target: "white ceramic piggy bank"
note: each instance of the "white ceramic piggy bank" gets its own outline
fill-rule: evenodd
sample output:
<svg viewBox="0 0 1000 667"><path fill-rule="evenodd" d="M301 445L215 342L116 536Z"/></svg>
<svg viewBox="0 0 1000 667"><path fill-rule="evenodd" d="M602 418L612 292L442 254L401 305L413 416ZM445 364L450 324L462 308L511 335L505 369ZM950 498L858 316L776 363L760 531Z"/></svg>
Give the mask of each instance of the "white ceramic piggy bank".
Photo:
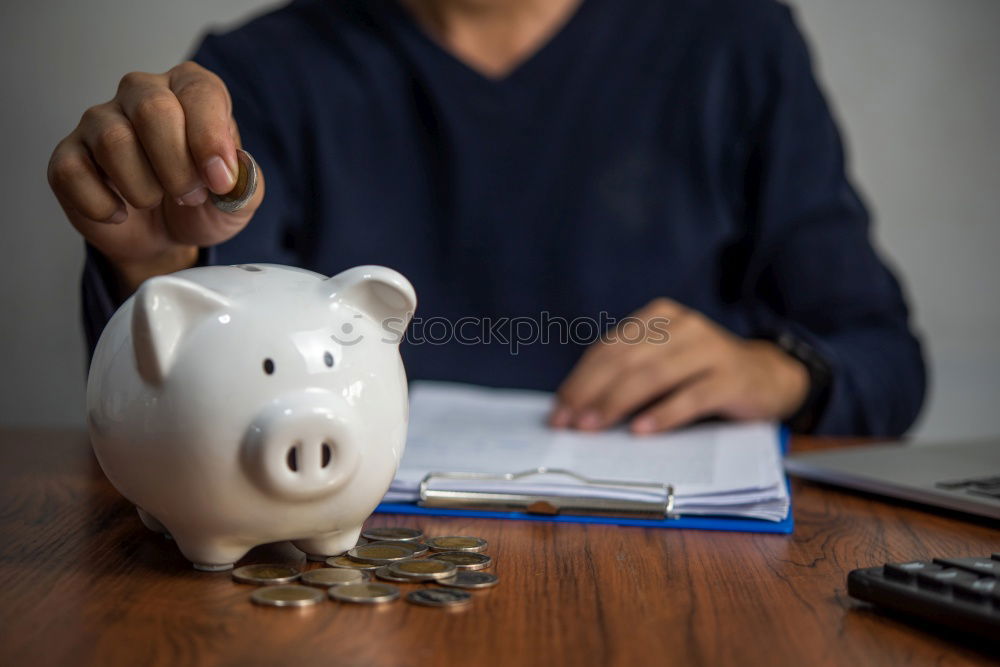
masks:
<svg viewBox="0 0 1000 667"><path fill-rule="evenodd" d="M255 545L288 539L313 558L342 553L356 543L363 523L386 492L403 453L407 421L407 387L397 345L416 305L411 283L395 271L379 266L356 267L330 278L308 271L275 265L243 265L196 268L148 280L113 316L96 347L87 387L88 423L96 456L112 484L137 507L146 527L168 532L196 569L227 569Z"/></svg>

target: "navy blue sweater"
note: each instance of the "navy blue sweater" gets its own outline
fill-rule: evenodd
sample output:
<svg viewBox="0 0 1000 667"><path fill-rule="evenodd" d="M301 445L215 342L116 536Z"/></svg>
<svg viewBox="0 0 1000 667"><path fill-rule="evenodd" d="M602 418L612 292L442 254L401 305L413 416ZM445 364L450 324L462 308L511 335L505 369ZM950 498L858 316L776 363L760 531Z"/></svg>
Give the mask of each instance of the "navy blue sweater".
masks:
<svg viewBox="0 0 1000 667"><path fill-rule="evenodd" d="M844 156L837 129L811 70L807 49L786 6L767 0L585 0L561 31L538 52L500 81L481 76L437 45L391 0L299 0L228 33L208 35L193 57L228 84L244 146L257 158L267 178L266 199L245 232L204 254L211 263L276 262L332 274L356 264L385 264L408 276L417 290L423 323L466 317L531 319L623 317L660 295L680 301L746 338L789 331L818 349L833 370L833 383L815 430L832 434L893 434L905 431L919 412L925 384L923 361L899 286L869 242L867 212L845 176ZM514 355L501 330L490 343L441 342L442 324L402 349L409 377L554 390L578 359L586 341L525 344ZM92 346L115 306L104 260L91 250L83 281L85 319Z"/></svg>

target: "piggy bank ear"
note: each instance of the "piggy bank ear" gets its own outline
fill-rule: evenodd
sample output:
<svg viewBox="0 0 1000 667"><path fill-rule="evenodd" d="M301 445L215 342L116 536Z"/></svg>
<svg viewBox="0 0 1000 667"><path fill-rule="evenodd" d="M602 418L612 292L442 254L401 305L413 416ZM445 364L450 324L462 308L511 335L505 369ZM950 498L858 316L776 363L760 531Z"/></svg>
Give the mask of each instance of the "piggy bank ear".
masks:
<svg viewBox="0 0 1000 667"><path fill-rule="evenodd" d="M368 265L351 268L325 280L324 285L330 300L359 309L381 323L393 320L393 329L402 329L408 324L416 307L416 298L414 289L408 280L398 272L382 266Z"/></svg>
<svg viewBox="0 0 1000 667"><path fill-rule="evenodd" d="M139 289L134 298L131 328L136 360L140 375L149 383L160 384L167 376L183 337L193 324L210 313L227 308L231 305L225 297L196 283L173 276L162 276L147 280Z"/></svg>

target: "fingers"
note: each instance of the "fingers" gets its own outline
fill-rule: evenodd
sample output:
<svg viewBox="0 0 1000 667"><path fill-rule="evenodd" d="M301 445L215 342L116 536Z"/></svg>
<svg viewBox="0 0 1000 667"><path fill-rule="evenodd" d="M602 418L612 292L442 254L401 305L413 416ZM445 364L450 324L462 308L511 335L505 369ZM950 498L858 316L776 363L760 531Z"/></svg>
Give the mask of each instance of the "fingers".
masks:
<svg viewBox="0 0 1000 667"><path fill-rule="evenodd" d="M194 63L188 62L174 68L169 74L170 87L184 112L187 145L194 163L204 183L216 194L224 194L233 188L238 168L235 137L232 131L231 102L227 89L218 76Z"/></svg>
<svg viewBox="0 0 1000 667"><path fill-rule="evenodd" d="M221 194L233 189L237 169L235 125L231 115L231 102L225 86L215 74L193 63L183 63L165 74L129 73L122 78L116 98L108 103L95 106L85 112L74 135L85 147L91 161L134 208L145 209L158 206L165 196L183 206L196 207L205 204L210 190ZM98 187L88 199L107 199ZM93 188L92 183L81 183L74 190ZM74 168L60 163L61 171ZM107 208L107 201L102 201L101 208Z"/></svg>
<svg viewBox="0 0 1000 667"><path fill-rule="evenodd" d="M550 418L550 424L558 429L572 424L585 429L601 428L603 421L599 412L590 408L623 377L628 377L631 371L643 368L662 351L663 343L671 340L665 328L674 318L681 319L687 312L683 306L667 299L657 299L624 320L602 340L590 346L580 361L557 391L557 406Z"/></svg>
<svg viewBox="0 0 1000 667"><path fill-rule="evenodd" d="M227 89L218 76L193 63L182 63L165 74L129 73L122 78L116 96L112 101L92 107L84 113L76 130L57 147L49 164L49 180L61 203L88 220L123 222L130 214L124 202L139 210L152 209L162 204L165 197L181 206L199 207L207 202L209 189L220 194L230 191L235 184L237 135L231 112L231 103Z"/></svg>
<svg viewBox="0 0 1000 667"><path fill-rule="evenodd" d="M629 337L622 323L604 340L590 347L558 392L558 405L550 419L552 427L574 426L588 431L608 427L640 410L631 424L632 432L640 434L673 429L704 417L716 415L736 419L783 419L801 403L808 390L808 374L804 367L770 343L742 340L703 315L664 298L651 303L631 318L644 324L647 333L643 338ZM669 322L669 332L657 326Z"/></svg>
<svg viewBox="0 0 1000 667"><path fill-rule="evenodd" d="M667 299L657 299L619 324L607 337L608 342L593 345L559 390L557 407L550 419L550 424L557 428L571 425L588 430L605 428L711 366L712 362L710 350L718 328L701 315Z"/></svg>
<svg viewBox="0 0 1000 667"><path fill-rule="evenodd" d="M600 341L591 345L557 392L558 407L550 420L552 425L558 428L568 426L572 423L579 427L588 429L599 428L596 417L588 409L615 381L622 371L623 350L621 345ZM642 356L642 350L629 350L633 356Z"/></svg>
<svg viewBox="0 0 1000 667"><path fill-rule="evenodd" d="M725 405L730 386L720 374L708 374L681 386L672 393L635 418L631 424L632 433L647 434L675 429L699 419L714 415Z"/></svg>
<svg viewBox="0 0 1000 667"><path fill-rule="evenodd" d="M167 85L166 76L141 73L131 73L123 77L116 99L135 132L163 190L174 200L189 206L198 206L206 201L208 193L192 160L187 144L184 110L177 98Z"/></svg>
<svg viewBox="0 0 1000 667"><path fill-rule="evenodd" d="M153 208L162 202L163 191L131 124L118 105L108 103L93 107L84 113L78 128L78 135L96 163L118 191L132 207L139 209Z"/></svg>
<svg viewBox="0 0 1000 667"><path fill-rule="evenodd" d="M163 212L164 223L171 239L179 243L204 247L218 244L236 235L248 224L265 196L265 179L262 171L258 171L258 182L256 191L253 197L243 209L232 213L223 212L211 205L194 208L179 206L171 202L165 202Z"/></svg>
<svg viewBox="0 0 1000 667"><path fill-rule="evenodd" d="M124 222L128 215L123 201L105 182L92 160L85 146L74 139L68 138L57 146L50 160L48 168L48 177L51 188L62 205L67 208L75 211L89 220L114 223Z"/></svg>
<svg viewBox="0 0 1000 667"><path fill-rule="evenodd" d="M597 428L602 428L615 424L645 405L704 373L712 367L713 361L706 347L696 346L686 354L672 355L669 360L657 360L622 376L599 397L594 401L590 408L597 416L598 422Z"/></svg>

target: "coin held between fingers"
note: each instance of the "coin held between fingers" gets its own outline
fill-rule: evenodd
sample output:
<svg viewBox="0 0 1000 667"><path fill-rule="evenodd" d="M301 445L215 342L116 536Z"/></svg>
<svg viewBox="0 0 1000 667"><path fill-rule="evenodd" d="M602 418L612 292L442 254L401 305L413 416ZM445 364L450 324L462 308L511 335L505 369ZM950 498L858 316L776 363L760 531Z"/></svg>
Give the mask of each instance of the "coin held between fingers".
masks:
<svg viewBox="0 0 1000 667"><path fill-rule="evenodd" d="M238 172L236 176L236 183L230 192L220 195L210 193L213 204L220 210L230 213L236 212L244 208L254 197L258 184L258 166L253 157L247 152L241 149L237 149Z"/></svg>

